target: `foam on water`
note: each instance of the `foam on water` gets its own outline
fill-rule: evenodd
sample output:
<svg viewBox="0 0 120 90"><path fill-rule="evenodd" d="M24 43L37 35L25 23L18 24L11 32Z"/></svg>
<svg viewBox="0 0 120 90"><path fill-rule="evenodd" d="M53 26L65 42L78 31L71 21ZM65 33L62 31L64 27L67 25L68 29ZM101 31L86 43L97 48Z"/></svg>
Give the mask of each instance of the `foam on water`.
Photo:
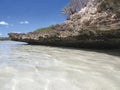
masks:
<svg viewBox="0 0 120 90"><path fill-rule="evenodd" d="M80 50L60 48L50 47L40 46L36 46L26 45L23 43L14 42L10 41L1 41L0 44L0 90L120 90L120 58L119 53L120 55L120 50L117 50L117 52L111 50L111 51L98 51L92 50L94 51L86 50ZM112 54L114 52L117 54Z"/></svg>

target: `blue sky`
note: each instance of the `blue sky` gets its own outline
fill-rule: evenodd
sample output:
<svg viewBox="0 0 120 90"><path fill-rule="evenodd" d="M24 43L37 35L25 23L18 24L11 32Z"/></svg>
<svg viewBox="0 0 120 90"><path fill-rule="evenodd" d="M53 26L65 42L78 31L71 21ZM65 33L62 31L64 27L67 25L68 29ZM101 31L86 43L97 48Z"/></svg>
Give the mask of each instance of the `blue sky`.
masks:
<svg viewBox="0 0 120 90"><path fill-rule="evenodd" d="M12 32L19 32L23 33L30 32L36 29L52 25L53 24L61 23L65 20L65 16L61 14L61 9L70 1L68 0L0 0L0 36L7 36L7 33Z"/></svg>

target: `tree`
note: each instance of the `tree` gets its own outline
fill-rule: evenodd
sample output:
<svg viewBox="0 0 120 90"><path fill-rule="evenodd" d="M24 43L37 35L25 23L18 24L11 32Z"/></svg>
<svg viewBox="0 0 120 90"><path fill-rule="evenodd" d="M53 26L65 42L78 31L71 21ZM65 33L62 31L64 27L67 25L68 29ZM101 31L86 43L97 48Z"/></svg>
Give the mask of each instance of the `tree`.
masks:
<svg viewBox="0 0 120 90"><path fill-rule="evenodd" d="M85 7L86 5L89 0L72 0L66 5L68 6L66 6L62 9L62 13L66 15L67 15L67 19L69 19L70 15L71 15L81 10L81 8Z"/></svg>

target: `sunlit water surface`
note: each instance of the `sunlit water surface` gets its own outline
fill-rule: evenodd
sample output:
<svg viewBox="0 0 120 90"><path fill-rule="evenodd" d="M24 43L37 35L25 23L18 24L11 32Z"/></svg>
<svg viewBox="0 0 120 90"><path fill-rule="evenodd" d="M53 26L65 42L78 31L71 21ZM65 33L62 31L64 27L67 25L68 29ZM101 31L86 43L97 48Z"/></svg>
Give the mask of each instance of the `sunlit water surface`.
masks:
<svg viewBox="0 0 120 90"><path fill-rule="evenodd" d="M98 51L92 50L93 51L88 50L84 50L78 49L79 50L71 49L59 48L55 47L37 46L27 45L23 43L18 42L6 41L0 41L0 90L120 90L120 54L119 50L113 52L112 50L105 50L107 51L99 50Z"/></svg>

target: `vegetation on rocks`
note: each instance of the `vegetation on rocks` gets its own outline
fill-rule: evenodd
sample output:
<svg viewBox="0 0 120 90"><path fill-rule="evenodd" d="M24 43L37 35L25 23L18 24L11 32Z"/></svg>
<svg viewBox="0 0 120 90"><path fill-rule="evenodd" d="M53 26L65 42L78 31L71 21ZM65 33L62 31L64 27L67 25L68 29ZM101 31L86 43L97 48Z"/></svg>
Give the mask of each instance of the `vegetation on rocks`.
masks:
<svg viewBox="0 0 120 90"><path fill-rule="evenodd" d="M50 30L52 29L52 26L48 26L50 27L40 28L34 31L35 32L40 32Z"/></svg>

